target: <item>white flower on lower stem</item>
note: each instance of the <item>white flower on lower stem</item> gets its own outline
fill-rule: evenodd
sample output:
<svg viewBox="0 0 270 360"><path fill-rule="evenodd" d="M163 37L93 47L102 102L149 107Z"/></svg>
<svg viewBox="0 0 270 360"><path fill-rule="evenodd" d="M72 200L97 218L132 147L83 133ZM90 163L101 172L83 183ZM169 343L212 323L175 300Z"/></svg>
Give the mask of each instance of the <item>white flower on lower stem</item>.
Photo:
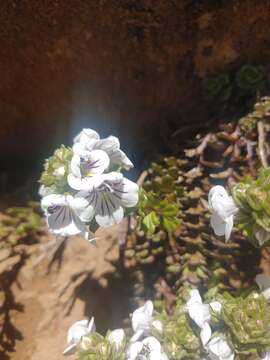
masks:
<svg viewBox="0 0 270 360"><path fill-rule="evenodd" d="M260 274L256 276L256 282L261 291L263 295L269 303L270 301L270 277L264 274Z"/></svg>
<svg viewBox="0 0 270 360"><path fill-rule="evenodd" d="M210 222L213 229L216 235L221 236L225 235L225 240L228 241L233 228L234 216L238 210L234 202L232 197L228 195L228 194L224 187L218 185L213 187L209 192L208 201L209 207L212 213Z"/></svg>
<svg viewBox="0 0 270 360"><path fill-rule="evenodd" d="M125 337L125 333L123 329L116 329L112 331L111 331L108 336L107 338L109 342L115 346L117 350L122 347Z"/></svg>
<svg viewBox="0 0 270 360"><path fill-rule="evenodd" d="M71 172L67 178L68 183L71 188L77 190L91 190L96 185L100 175L109 167L110 161L108 156L105 151L99 150L87 151L83 150L73 155L70 165Z"/></svg>
<svg viewBox="0 0 270 360"><path fill-rule="evenodd" d="M80 216L85 222L89 222L95 217L96 222L102 227L106 227L120 223L124 216L124 208L129 207L134 207L138 201L138 191L139 189L137 184L123 177L122 173L114 172L101 175L94 188L89 191L81 191L75 196L79 199L87 200L87 204L84 209L80 212Z"/></svg>
<svg viewBox="0 0 270 360"><path fill-rule="evenodd" d="M79 216L78 211L86 205L85 199L77 199L70 195L51 194L44 197L41 201L41 206L46 215L47 219L48 226L50 231L54 234L62 236L70 236L74 235L81 234L87 239L92 238L93 234L92 234L86 229L85 225Z"/></svg>
<svg viewBox="0 0 270 360"><path fill-rule="evenodd" d="M118 138L114 136L110 136L101 140L99 136L93 129L83 129L74 139L73 152L76 153L86 150L90 151L95 150L101 150L105 152L109 157L111 165L115 166L114 165L122 167L127 170L133 167L133 165L129 158L126 155L120 148L120 143Z"/></svg>
<svg viewBox="0 0 270 360"><path fill-rule="evenodd" d="M187 311L191 319L195 322L197 326L201 329L200 336L203 346L205 346L210 339L212 334L211 328L209 324L209 323L211 319L210 308L209 304L203 304L201 297L198 290L191 290L190 293L190 298L187 303L186 306Z"/></svg>
<svg viewBox="0 0 270 360"><path fill-rule="evenodd" d="M86 320L84 320L78 321L71 326L68 331L67 342L67 346L63 353L63 355L68 356L74 354L80 342L83 337L88 335L93 332L95 332L95 327L94 320L93 316L90 321Z"/></svg>
<svg viewBox="0 0 270 360"><path fill-rule="evenodd" d="M213 360L233 360L234 358L234 353L233 351L226 340L225 337L221 336L214 336L209 342L206 347L210 359Z"/></svg>
<svg viewBox="0 0 270 360"><path fill-rule="evenodd" d="M143 334L149 330L153 319L152 318L154 307L152 301L148 300L145 304L134 311L131 318L132 326L134 333L134 334L131 339L131 341L137 341Z"/></svg>
<svg viewBox="0 0 270 360"><path fill-rule="evenodd" d="M130 344L127 351L127 360L169 360L166 354L162 352L160 343L159 342L155 337L150 336L141 341L137 341Z"/></svg>

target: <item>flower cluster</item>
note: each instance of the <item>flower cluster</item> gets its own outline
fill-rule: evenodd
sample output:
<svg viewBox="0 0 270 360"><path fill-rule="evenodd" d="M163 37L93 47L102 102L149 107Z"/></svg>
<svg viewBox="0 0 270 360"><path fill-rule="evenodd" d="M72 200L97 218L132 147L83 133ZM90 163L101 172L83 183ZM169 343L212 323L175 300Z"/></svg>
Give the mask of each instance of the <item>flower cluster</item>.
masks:
<svg viewBox="0 0 270 360"><path fill-rule="evenodd" d="M173 314L159 313L155 312L152 301L147 300L145 304L134 311L131 316L131 329L116 329L103 336L97 333L94 324L94 319L78 321L68 330L67 346L63 355L70 355L77 351L78 360L186 360L190 359L199 360L237 360L257 356L253 359L270 360L270 307L268 303L270 299L270 278L264 275L259 275L256 280L258 285L262 292L252 291L234 297L227 293L215 295L215 299L207 303L203 301L197 289L189 290L186 302L179 298Z"/></svg>
<svg viewBox="0 0 270 360"><path fill-rule="evenodd" d="M124 216L124 209L136 206L138 199L138 185L123 176L121 169L129 170L133 165L126 155L120 148L119 138L112 136L100 140L99 134L91 129L83 129L74 139L73 148L68 148L63 145L55 151L54 155L46 161L41 179L40 194L42 198L41 205L45 213L50 231L56 235L67 236L81 234L87 239L94 239L91 229L95 230L98 226L107 227L121 222Z"/></svg>
<svg viewBox="0 0 270 360"><path fill-rule="evenodd" d="M86 320L79 321L72 325L68 331L67 346L63 353L67 357L77 351L79 355L79 359L108 360L169 360L163 351L160 343L157 338L151 335L151 329L154 328L157 332L162 332L162 325L160 321L153 319L153 302L147 301L145 305L134 311L131 317L132 327L134 334L128 339L123 329L117 329L110 332L104 337L97 333L94 322L94 317L90 321Z"/></svg>

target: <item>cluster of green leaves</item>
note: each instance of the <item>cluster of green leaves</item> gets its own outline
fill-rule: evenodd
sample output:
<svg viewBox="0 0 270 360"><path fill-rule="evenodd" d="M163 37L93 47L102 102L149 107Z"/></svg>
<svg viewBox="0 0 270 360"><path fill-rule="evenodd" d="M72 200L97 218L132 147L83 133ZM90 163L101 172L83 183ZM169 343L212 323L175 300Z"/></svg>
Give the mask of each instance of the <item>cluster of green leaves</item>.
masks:
<svg viewBox="0 0 270 360"><path fill-rule="evenodd" d="M180 223L178 216L180 211L180 204L174 200L172 201L169 196L162 199L157 195L153 192L146 192L143 188L140 192L139 202L137 211L139 216L140 226L148 235L152 235L158 230L164 230L168 232L173 232Z"/></svg>
<svg viewBox="0 0 270 360"><path fill-rule="evenodd" d="M245 358L249 355L256 355L260 358L261 353L270 347L270 307L264 296L254 291L246 295L234 297L227 293L222 295L218 299L222 304L222 310L219 316L219 323L226 335L229 342L232 346L236 354Z"/></svg>
<svg viewBox="0 0 270 360"><path fill-rule="evenodd" d="M54 154L50 158L46 159L44 166L44 170L41 176L40 183L56 192L62 193L67 191L68 187L67 180L67 176L69 172L69 166L72 156L72 149L61 144L61 147L55 150ZM64 168L64 174L60 176L57 172L59 168Z"/></svg>
<svg viewBox="0 0 270 360"><path fill-rule="evenodd" d="M232 192L234 200L239 209L237 216L237 226L242 233L256 246L261 246L269 244L270 240L270 168L264 168L260 170L257 180L247 178L233 187Z"/></svg>
<svg viewBox="0 0 270 360"><path fill-rule="evenodd" d="M78 354L78 359L81 360L125 360L126 356L125 352L126 344L124 340L122 344L118 349L114 344L112 344L108 341L107 336L105 337L96 332L95 332L87 336L83 337L80 348Z"/></svg>
<svg viewBox="0 0 270 360"><path fill-rule="evenodd" d="M155 332L153 329L153 334L157 337L163 346L164 351L167 355L170 360L197 360L201 359L201 343L198 335L195 330L194 325L191 321L185 309L185 305L181 300L177 305L173 314L169 315L165 313L162 314L157 317L163 324L163 329L162 333Z"/></svg>
<svg viewBox="0 0 270 360"><path fill-rule="evenodd" d="M257 65L259 66L246 64L241 67L236 73L222 73L204 80L202 85L203 93L206 98L210 100L218 100L222 102L226 102L232 95L234 93L238 96L244 96L249 94L253 94L263 89L266 81L265 71L263 66Z"/></svg>
<svg viewBox="0 0 270 360"><path fill-rule="evenodd" d="M31 235L35 232L40 230L44 225L43 219L39 213L39 207L37 203L30 202L27 207L16 207L8 208L4 211L0 213L0 248L4 248L13 246L17 244L27 237Z"/></svg>

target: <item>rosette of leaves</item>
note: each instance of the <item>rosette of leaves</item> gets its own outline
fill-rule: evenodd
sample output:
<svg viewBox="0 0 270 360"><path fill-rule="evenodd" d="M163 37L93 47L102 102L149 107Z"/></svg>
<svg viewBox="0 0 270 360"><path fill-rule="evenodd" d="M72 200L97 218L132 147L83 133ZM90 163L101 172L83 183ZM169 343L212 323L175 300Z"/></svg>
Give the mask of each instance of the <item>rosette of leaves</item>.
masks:
<svg viewBox="0 0 270 360"><path fill-rule="evenodd" d="M149 235L138 220L139 215L131 217L125 246L124 261L124 267L133 278L134 286L134 299L136 303L148 298L164 299L169 308L173 302L172 298L180 292L183 287L199 287L203 290L211 286L223 291L233 291L240 288L249 288L259 270L258 266L262 253L246 240L240 231L235 231L228 243L214 235L209 225L209 213L207 199L210 186L218 184L231 188L248 175L252 178L256 178L258 169L264 161L269 162L270 158L270 153L265 150L263 158L258 148L266 143L270 135L269 120L270 99L265 97L255 105L254 110L241 120L219 125L209 133L199 134L188 149L177 147L177 155L163 158L149 166L142 187L146 192L157 194L157 198L161 200L165 197L172 199L171 203L179 204L178 218L180 222L172 232L156 226L153 234ZM261 139L261 133L259 123L264 127L264 135ZM254 126L243 126L249 123L251 118Z"/></svg>
<svg viewBox="0 0 270 360"><path fill-rule="evenodd" d="M78 353L78 360L126 360L126 343L127 342L123 341L122 345L118 347L114 344L110 343L106 335L105 337L96 332L82 338Z"/></svg>
<svg viewBox="0 0 270 360"><path fill-rule="evenodd" d="M158 318L162 323L163 327L162 333L157 333L159 332L153 330L153 335L157 337L162 344L165 353L166 353L170 360L185 360L192 359L197 360L201 359L201 343L199 337L194 329L186 311L184 303L180 300L177 305L172 316L165 313L161 314Z"/></svg>
<svg viewBox="0 0 270 360"><path fill-rule="evenodd" d="M252 292L247 297L243 296L233 297L228 294L221 300L222 304L221 318L225 325L227 336L234 349L237 354L246 356L256 354L260 358L261 353L265 350L269 349L270 345L270 308L264 296L256 292Z"/></svg>
<svg viewBox="0 0 270 360"><path fill-rule="evenodd" d="M223 73L213 77L209 78L203 81L203 86L202 84L203 92L204 95L207 99L212 100L217 99L221 101L225 101L228 100L231 95L232 91L232 84L230 78L228 74Z"/></svg>
<svg viewBox="0 0 270 360"><path fill-rule="evenodd" d="M260 90L264 87L265 79L265 74L264 67L262 66L258 66L246 64L247 65L242 66L240 70L237 72L236 76L236 80L237 84L241 91L245 93L249 92L251 93L255 93L259 90Z"/></svg>
<svg viewBox="0 0 270 360"><path fill-rule="evenodd" d="M28 237L35 234L38 231L44 226L44 222L39 212L39 207L37 203L31 202L25 207L14 207L8 208L2 212L0 212L0 248L9 248L23 242Z"/></svg>
<svg viewBox="0 0 270 360"><path fill-rule="evenodd" d="M72 156L72 149L61 144L61 147L55 150L54 154L46 160L44 166L44 170L41 176L40 183L44 185L46 188L50 188L54 192L59 193L63 193L69 189L67 182L67 176L69 172L69 166Z"/></svg>
<svg viewBox="0 0 270 360"><path fill-rule="evenodd" d="M157 230L157 229L164 230L168 232L174 231L180 222L179 218L178 218L181 206L173 194L169 193L167 196L160 198L160 194L152 191L146 192L145 190L141 190L140 195L139 207L138 208L139 222L138 226L149 235L153 235Z"/></svg>
<svg viewBox="0 0 270 360"><path fill-rule="evenodd" d="M232 191L234 199L239 209L237 217L237 226L250 241L256 246L261 246L269 244L270 240L270 168L265 168L260 171L257 179L255 180L248 178L246 180L235 185Z"/></svg>

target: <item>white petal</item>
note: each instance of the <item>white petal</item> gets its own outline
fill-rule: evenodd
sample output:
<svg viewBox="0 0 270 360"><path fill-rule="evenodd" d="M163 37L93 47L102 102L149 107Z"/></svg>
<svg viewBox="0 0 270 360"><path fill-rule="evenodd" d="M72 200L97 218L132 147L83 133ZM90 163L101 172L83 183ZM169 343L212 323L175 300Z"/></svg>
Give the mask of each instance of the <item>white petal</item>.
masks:
<svg viewBox="0 0 270 360"><path fill-rule="evenodd" d="M222 197L226 198L228 195L227 191L226 190L223 186L218 185L211 188L208 195L208 200L209 206L211 209L213 205L212 202L213 198L216 197Z"/></svg>
<svg viewBox="0 0 270 360"><path fill-rule="evenodd" d="M71 188L75 190L80 190L91 191L95 188L101 185L103 181L103 179L101 175L97 175L90 177L79 178L74 176L73 174L69 174L67 178L68 183Z"/></svg>
<svg viewBox="0 0 270 360"><path fill-rule="evenodd" d="M125 207L134 207L138 203L139 193L139 189L138 185L134 182L131 181L126 178L123 178L122 181L117 184L113 184L113 189L116 197L120 198L121 204Z"/></svg>
<svg viewBox="0 0 270 360"><path fill-rule="evenodd" d="M97 223L102 227L108 227L117 224L121 222L124 216L124 212L122 207L115 201L118 200L109 195L111 194L105 194L105 196L101 195L99 196L96 210L96 214L95 218Z"/></svg>
<svg viewBox="0 0 270 360"><path fill-rule="evenodd" d="M224 236L225 234L226 226L226 222L221 219L217 214L213 213L211 216L210 221L211 226L213 229L215 234L219 236Z"/></svg>
<svg viewBox="0 0 270 360"><path fill-rule="evenodd" d="M194 303L198 303L197 302L202 304L202 300L199 292L197 289L191 289L189 293L190 297L186 305L187 308Z"/></svg>
<svg viewBox="0 0 270 360"><path fill-rule="evenodd" d="M142 341L142 342L144 346L146 346L150 351L151 352L155 351L159 353L161 352L161 347L160 343L155 337L151 336L146 338Z"/></svg>
<svg viewBox="0 0 270 360"><path fill-rule="evenodd" d="M233 215L230 216L230 217L226 219L225 232L225 237L226 243L229 239L233 228Z"/></svg>
<svg viewBox="0 0 270 360"><path fill-rule="evenodd" d="M191 319L196 323L198 327L203 328L205 323L206 322L210 321L211 316L210 315L209 306L208 304L194 303L188 307L188 312Z"/></svg>
<svg viewBox="0 0 270 360"><path fill-rule="evenodd" d="M142 307L140 307L133 312L132 317L132 327L134 332L135 332L139 329L148 329L150 325L150 323L152 319L153 309L153 305L152 301L148 300Z"/></svg>
<svg viewBox="0 0 270 360"><path fill-rule="evenodd" d="M74 155L71 160L70 167L71 171L73 175L80 178L82 176L81 173L80 165L81 161L80 160L80 156L78 155Z"/></svg>
<svg viewBox="0 0 270 360"><path fill-rule="evenodd" d="M88 154L84 156L84 160L89 162L89 172L92 176L96 174L101 174L108 168L110 161L110 160L108 156L105 151L99 150L94 150L86 153Z"/></svg>
<svg viewBox="0 0 270 360"><path fill-rule="evenodd" d="M41 200L41 206L44 211L47 211L48 207L56 205L66 205L66 197L63 195L55 194L51 194L46 196Z"/></svg>
<svg viewBox="0 0 270 360"><path fill-rule="evenodd" d="M212 333L210 325L206 322L201 330L200 335L201 340L204 347L207 344L211 337Z"/></svg>
<svg viewBox="0 0 270 360"><path fill-rule="evenodd" d="M87 326L87 331L88 333L95 332L96 330L95 322L94 321L94 317L92 317L89 322Z"/></svg>
<svg viewBox="0 0 270 360"><path fill-rule="evenodd" d="M69 329L68 332L67 341L68 343L73 342L77 344L78 344L82 336L85 336L88 332L87 325L88 327L88 320L85 319L85 320L78 321L73 324Z"/></svg>
<svg viewBox="0 0 270 360"><path fill-rule="evenodd" d="M74 137L74 143L80 142L82 143L86 143L90 141L91 140L99 140L99 135L96 131L92 130L94 129L84 128L78 135Z"/></svg>
<svg viewBox="0 0 270 360"><path fill-rule="evenodd" d="M129 347L127 352L128 360L136 360L137 356L139 355L143 348L143 346L142 342L133 342L135 343L131 343Z"/></svg>
<svg viewBox="0 0 270 360"><path fill-rule="evenodd" d="M234 358L234 354L232 350L223 336L217 336L213 338L212 338L207 345L207 349L209 350L211 359L226 360L233 360Z"/></svg>
<svg viewBox="0 0 270 360"><path fill-rule="evenodd" d="M67 348L63 351L63 355L65 356L69 356L75 354L77 346L77 344L70 344L70 345L66 347Z"/></svg>
<svg viewBox="0 0 270 360"><path fill-rule="evenodd" d="M119 349L122 345L123 342L125 338L125 333L123 329L115 329L110 333L108 337L108 341L116 346L116 349Z"/></svg>

